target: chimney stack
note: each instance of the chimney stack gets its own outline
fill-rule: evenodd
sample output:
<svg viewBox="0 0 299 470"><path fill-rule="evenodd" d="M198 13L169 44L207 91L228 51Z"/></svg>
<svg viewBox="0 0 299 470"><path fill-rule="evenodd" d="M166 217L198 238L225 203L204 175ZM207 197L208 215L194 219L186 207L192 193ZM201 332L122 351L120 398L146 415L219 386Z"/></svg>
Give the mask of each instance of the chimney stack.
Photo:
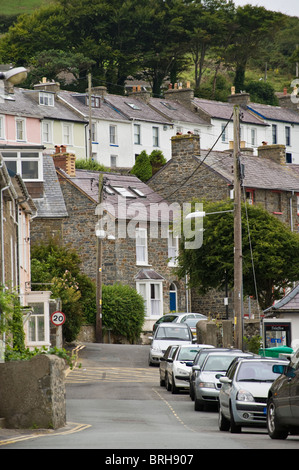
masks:
<svg viewBox="0 0 299 470"><path fill-rule="evenodd" d="M187 82L187 87L185 88L178 88L177 84L174 84L174 88L173 89L169 88L168 90L164 92L164 97L166 100L173 101L177 101L183 105L184 105L189 108L194 109L194 106L192 105L192 101L194 98L194 92L195 91L190 88L190 82Z"/></svg>
<svg viewBox="0 0 299 470"><path fill-rule="evenodd" d="M74 177L76 176L75 164L75 160L76 160L75 154L69 153L68 154L67 149L64 145L58 146L56 144L55 149L55 154L52 155L54 162L54 164L55 168L59 168L66 172L69 176Z"/></svg>
<svg viewBox="0 0 299 470"><path fill-rule="evenodd" d="M258 157L263 158L265 158L273 161L279 164L284 165L286 164L286 148L284 145L280 145L276 144L278 145L263 145L258 147Z"/></svg>
<svg viewBox="0 0 299 470"><path fill-rule="evenodd" d="M228 102L232 104L241 106L246 107L250 101L250 94L248 93L243 92L239 93L235 93L235 89L233 86L231 90L231 94L228 98Z"/></svg>
<svg viewBox="0 0 299 470"><path fill-rule="evenodd" d="M172 161L179 163L186 163L195 156L199 156L200 152L200 138L198 134L186 134L182 135L176 135L171 138L172 154Z"/></svg>

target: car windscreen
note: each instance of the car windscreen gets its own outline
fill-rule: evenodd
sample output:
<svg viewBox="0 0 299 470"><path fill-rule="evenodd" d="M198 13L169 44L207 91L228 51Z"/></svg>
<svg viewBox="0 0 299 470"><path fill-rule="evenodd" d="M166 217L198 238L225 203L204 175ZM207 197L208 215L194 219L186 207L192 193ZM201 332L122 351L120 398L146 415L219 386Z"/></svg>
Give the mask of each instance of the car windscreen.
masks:
<svg viewBox="0 0 299 470"><path fill-rule="evenodd" d="M220 356L213 355L209 355L205 362L203 366L203 370L208 371L213 371L222 372L227 370L233 360L235 356L232 354L228 355L224 355Z"/></svg>
<svg viewBox="0 0 299 470"><path fill-rule="evenodd" d="M242 382L273 382L277 378L279 374L273 372L272 367L277 362L267 362L263 361L259 362L255 361L254 363L246 362L240 364L238 371L236 380Z"/></svg>
<svg viewBox="0 0 299 470"><path fill-rule="evenodd" d="M173 327L164 327L161 325L157 331L156 334L155 339L164 340L171 340L190 341L190 338L189 329L185 328L179 328L175 326Z"/></svg>
<svg viewBox="0 0 299 470"><path fill-rule="evenodd" d="M181 348L178 354L177 359L177 360L182 361L193 361L194 358L198 351L198 349L190 347L191 348L187 348L183 347L185 348Z"/></svg>

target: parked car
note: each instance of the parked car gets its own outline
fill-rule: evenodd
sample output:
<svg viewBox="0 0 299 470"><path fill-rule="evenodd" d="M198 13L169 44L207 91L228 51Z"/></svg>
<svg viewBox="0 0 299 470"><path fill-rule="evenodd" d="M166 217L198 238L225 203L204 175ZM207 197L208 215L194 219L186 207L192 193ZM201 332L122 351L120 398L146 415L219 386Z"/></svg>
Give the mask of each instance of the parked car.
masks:
<svg viewBox="0 0 299 470"><path fill-rule="evenodd" d="M196 327L198 321L205 320L209 320L207 319L209 318L202 314L196 313L188 313L184 314L178 314L177 318L173 322L180 323L186 323L190 328L192 332L194 338L198 337L197 336L197 332Z"/></svg>
<svg viewBox="0 0 299 470"><path fill-rule="evenodd" d="M198 376L203 363L207 355L210 351L211 349L214 351L223 351L223 348L216 348L213 346L209 345L205 345L204 349L199 350L194 359L192 367L189 374L189 393L190 397L194 402L194 390L195 382Z"/></svg>
<svg viewBox="0 0 299 470"><path fill-rule="evenodd" d="M273 364L285 365L289 362L285 359L279 359L267 357L248 357L246 358L236 358L230 366L225 376L220 378L222 385L219 395L219 429L224 432L229 430L233 433L241 432L241 427L266 427L267 405L267 398L269 389L278 375L272 371Z"/></svg>
<svg viewBox="0 0 299 470"><path fill-rule="evenodd" d="M164 354L160 359L160 365L159 369L160 379L160 386L165 386L165 383L166 371L168 363L168 359L170 359L174 356L173 355L178 347L177 345L171 345L170 347L169 345Z"/></svg>
<svg viewBox="0 0 299 470"><path fill-rule="evenodd" d="M239 350L227 350L214 352L212 351L208 353L200 369L194 388L194 409L197 411L202 411L206 405L218 405L218 400L220 389L222 385L219 380L220 377L225 375L231 363L235 357L248 357L253 355L250 353L245 353Z"/></svg>
<svg viewBox="0 0 299 470"><path fill-rule="evenodd" d="M170 345L191 344L193 343L193 338L192 333L188 325L185 324L163 323L157 326L157 328L152 339L149 354L149 365L159 365L160 359Z"/></svg>
<svg viewBox="0 0 299 470"><path fill-rule="evenodd" d="M169 366L166 371L167 378L166 379L167 389L172 391L173 394L178 393L181 388L185 390L189 388L190 383L189 379L190 371L190 366L192 368L193 360L199 350L206 346L202 344L194 344L192 345L183 345L178 347L172 357L168 359Z"/></svg>
<svg viewBox="0 0 299 470"><path fill-rule="evenodd" d="M299 348L293 355L289 364L285 365L277 364L273 366L273 372L280 375L271 386L268 394L267 403L267 427L269 436L273 439L286 439L289 434L299 434Z"/></svg>
<svg viewBox="0 0 299 470"><path fill-rule="evenodd" d="M153 327L153 331L154 333L156 329L159 324L168 322L179 322L177 323L188 321L192 319L198 318L198 320L206 320L207 318L206 316L198 313L197 313L176 312L178 313L172 313L166 314L161 317L154 323Z"/></svg>

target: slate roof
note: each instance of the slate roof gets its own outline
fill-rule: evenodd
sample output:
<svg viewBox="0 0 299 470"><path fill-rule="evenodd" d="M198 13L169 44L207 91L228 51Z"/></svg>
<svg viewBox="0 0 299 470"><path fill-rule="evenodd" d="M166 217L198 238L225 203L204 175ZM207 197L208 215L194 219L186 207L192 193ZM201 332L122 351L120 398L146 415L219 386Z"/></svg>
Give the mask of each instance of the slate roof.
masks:
<svg viewBox="0 0 299 470"><path fill-rule="evenodd" d="M252 103L247 104L247 109L253 111L259 115L263 119L277 121L287 122L291 124L299 124L299 113L291 109L286 108L278 106L273 106L264 104Z"/></svg>
<svg viewBox="0 0 299 470"><path fill-rule="evenodd" d="M195 112L185 106L176 100L168 100L160 98L150 98L149 103L151 107L156 109L160 113L164 114L165 117L173 122L178 121L184 122L188 122L200 125L209 126L210 124L202 118Z"/></svg>
<svg viewBox="0 0 299 470"><path fill-rule="evenodd" d="M105 96L105 102L109 104L120 111L127 119L132 120L136 120L150 122L160 124L170 125L171 121L167 118L162 115L146 103L145 101L134 98L131 96L109 95L111 94Z"/></svg>
<svg viewBox="0 0 299 470"><path fill-rule="evenodd" d="M44 191L43 198L37 198L33 199L34 202L37 209L37 216L43 218L59 218L68 216L63 196L56 172L53 159L51 155L43 155Z"/></svg>
<svg viewBox="0 0 299 470"><path fill-rule="evenodd" d="M163 276L162 276L158 273L155 271L151 269L143 269L139 271L135 277L135 280L164 280Z"/></svg>
<svg viewBox="0 0 299 470"><path fill-rule="evenodd" d="M193 102L195 106L201 109L210 116L210 117L227 121L233 119L232 114L233 114L234 104L232 103L203 99L194 97ZM263 119L258 117L251 112L243 108L240 111L240 122L242 122L255 125L266 126L268 125Z"/></svg>
<svg viewBox="0 0 299 470"><path fill-rule="evenodd" d="M59 91L58 96L59 98L75 109L80 113L87 119L89 115L89 107L86 103L86 93L78 93L66 91ZM112 106L107 103L101 98L101 105L99 108L95 107L92 108L92 117L105 120L120 121L128 121L128 118Z"/></svg>
<svg viewBox="0 0 299 470"><path fill-rule="evenodd" d="M99 175L103 174L103 203L108 212L112 214L115 218L124 220L133 218L136 220L168 222L171 217L168 210L169 203L147 185L133 175L123 175L111 173L103 173L97 171L93 171L76 169L76 177L71 177L62 170L58 169L60 173L88 197L96 203L98 203L99 197ZM132 197L123 197L113 188L122 187L129 190ZM161 213L155 214L152 205L163 203ZM143 196L138 195L132 187L142 192ZM119 202L126 204L126 212L123 206L119 205ZM105 189L107 186L112 194L109 194ZM130 204L138 204L135 207ZM131 208L129 211L129 205Z"/></svg>
<svg viewBox="0 0 299 470"><path fill-rule="evenodd" d="M251 156L241 155L241 162L245 167L245 171L244 186L248 188L265 189L270 190L299 191L299 172L293 171L293 165L282 165L272 160L255 156ZM200 157L197 157L198 161L205 165L222 176L229 184L233 184L233 176L232 172L233 164L233 156L231 152L218 152L214 151L208 154L208 150L201 150Z"/></svg>
<svg viewBox="0 0 299 470"><path fill-rule="evenodd" d="M40 119L50 119L77 122L83 122L82 118L77 114L68 108L62 103L56 100L54 106L48 106L40 105L34 96L38 95L38 91L19 88L14 87L14 94L8 95L9 99L0 99L0 113L29 117Z"/></svg>
<svg viewBox="0 0 299 470"><path fill-rule="evenodd" d="M287 295L270 307L263 312L266 313L273 313L273 311L288 311L293 310L298 312L299 314L299 285L298 285L290 291Z"/></svg>

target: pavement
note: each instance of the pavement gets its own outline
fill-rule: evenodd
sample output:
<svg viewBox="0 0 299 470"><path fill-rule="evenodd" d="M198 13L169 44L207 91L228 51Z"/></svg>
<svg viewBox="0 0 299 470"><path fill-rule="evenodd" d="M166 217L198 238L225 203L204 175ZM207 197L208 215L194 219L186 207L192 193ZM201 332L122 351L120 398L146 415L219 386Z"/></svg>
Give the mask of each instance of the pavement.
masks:
<svg viewBox="0 0 299 470"><path fill-rule="evenodd" d="M81 431L89 425L69 422L63 427L55 430L51 429L15 429L5 428L5 419L0 417L0 447L6 445L16 443L25 440L36 438L47 435L52 436L62 434L68 434ZM80 351L86 347L82 344L78 344L75 348L72 349L72 355L74 358L74 362L73 367L75 367L78 361ZM72 369L68 366L65 371L65 376L67 376Z"/></svg>

